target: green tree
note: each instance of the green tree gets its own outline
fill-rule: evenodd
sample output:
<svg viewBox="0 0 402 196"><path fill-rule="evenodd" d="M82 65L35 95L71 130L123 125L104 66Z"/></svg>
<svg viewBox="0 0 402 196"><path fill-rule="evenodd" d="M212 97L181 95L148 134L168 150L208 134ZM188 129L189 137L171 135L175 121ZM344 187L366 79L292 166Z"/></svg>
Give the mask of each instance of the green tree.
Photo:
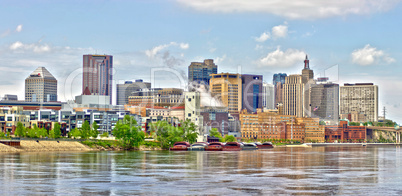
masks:
<svg viewBox="0 0 402 196"><path fill-rule="evenodd" d="M92 123L91 136L93 138L97 138L99 134L98 127L99 129L99 127L95 121Z"/></svg>
<svg viewBox="0 0 402 196"><path fill-rule="evenodd" d="M105 131L105 132L100 135L100 137L106 138L109 137L109 133Z"/></svg>
<svg viewBox="0 0 402 196"><path fill-rule="evenodd" d="M212 128L209 132L209 136L215 137L219 138L219 141L222 142L223 142L223 140L222 136L219 132L217 128Z"/></svg>
<svg viewBox="0 0 402 196"><path fill-rule="evenodd" d="M54 126L53 132L54 136L53 138L60 138L61 136L61 127L59 123L55 123Z"/></svg>
<svg viewBox="0 0 402 196"><path fill-rule="evenodd" d="M158 121L158 122L151 124L151 132L155 132L157 141L159 141L163 149L167 149L172 146L175 142L182 141L184 141L184 129L181 127L176 127L171 125L166 121Z"/></svg>
<svg viewBox="0 0 402 196"><path fill-rule="evenodd" d="M81 139L87 139L91 136L91 132L90 125L88 121L84 121L84 122L81 128Z"/></svg>
<svg viewBox="0 0 402 196"><path fill-rule="evenodd" d="M51 129L49 132L49 138L55 138L55 133L54 129Z"/></svg>
<svg viewBox="0 0 402 196"><path fill-rule="evenodd" d="M73 138L78 139L76 138L81 137L81 130L80 130L76 128L75 128L69 132L68 135L70 138Z"/></svg>
<svg viewBox="0 0 402 196"><path fill-rule="evenodd" d="M223 137L224 142L235 142L238 140L232 135L225 135L224 139Z"/></svg>
<svg viewBox="0 0 402 196"><path fill-rule="evenodd" d="M181 122L181 126L183 129L183 140L186 141L187 141L192 144L192 143L196 142L198 136L198 132L196 131L197 127L194 123L189 120L186 120Z"/></svg>
<svg viewBox="0 0 402 196"><path fill-rule="evenodd" d="M22 137L24 137L25 133L25 128L21 122L18 122L17 125L15 132L15 136Z"/></svg>
<svg viewBox="0 0 402 196"><path fill-rule="evenodd" d="M116 138L117 139L121 141L124 147L129 149L133 147L139 147L144 140L145 136L144 132L142 132L138 126L136 121L135 120L132 116L126 115L123 120L119 120L116 124L114 129L113 130L113 134Z"/></svg>
<svg viewBox="0 0 402 196"><path fill-rule="evenodd" d="M36 133L36 137L42 137L40 138L48 137L49 136L48 131L44 128L39 129Z"/></svg>

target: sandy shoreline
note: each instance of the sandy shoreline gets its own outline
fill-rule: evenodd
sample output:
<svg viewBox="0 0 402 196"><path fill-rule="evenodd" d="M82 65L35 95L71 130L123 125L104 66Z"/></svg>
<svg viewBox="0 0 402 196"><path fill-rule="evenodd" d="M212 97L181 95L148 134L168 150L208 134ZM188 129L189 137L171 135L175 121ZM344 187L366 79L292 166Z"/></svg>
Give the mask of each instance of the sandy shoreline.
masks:
<svg viewBox="0 0 402 196"><path fill-rule="evenodd" d="M0 144L0 152L38 152L57 151L89 151L94 150L85 145L81 144L80 142L72 141L32 141L22 140L19 147L14 147L2 144Z"/></svg>

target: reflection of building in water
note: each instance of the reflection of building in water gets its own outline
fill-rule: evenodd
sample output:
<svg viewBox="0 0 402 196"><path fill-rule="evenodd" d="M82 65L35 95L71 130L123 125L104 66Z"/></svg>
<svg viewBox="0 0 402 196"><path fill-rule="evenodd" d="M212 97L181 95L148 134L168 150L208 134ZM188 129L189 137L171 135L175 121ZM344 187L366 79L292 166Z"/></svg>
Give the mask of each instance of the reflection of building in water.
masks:
<svg viewBox="0 0 402 196"><path fill-rule="evenodd" d="M259 151L241 151L239 152L238 161L238 169L259 169L263 168L263 156L264 154ZM242 174L247 174L247 172L255 173L255 171L251 170L252 171L245 170L241 170Z"/></svg>

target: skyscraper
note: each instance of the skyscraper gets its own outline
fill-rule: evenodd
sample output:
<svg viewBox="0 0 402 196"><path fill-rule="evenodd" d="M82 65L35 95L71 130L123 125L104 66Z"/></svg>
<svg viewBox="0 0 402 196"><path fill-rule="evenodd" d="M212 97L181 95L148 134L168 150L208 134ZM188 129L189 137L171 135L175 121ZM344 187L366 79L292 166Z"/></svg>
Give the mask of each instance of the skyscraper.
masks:
<svg viewBox="0 0 402 196"><path fill-rule="evenodd" d="M221 73L219 74L211 74L212 77L210 81L210 89L211 95L215 97L223 103L228 108L228 112L233 115L237 117L242 107L242 79L240 74Z"/></svg>
<svg viewBox="0 0 402 196"><path fill-rule="evenodd" d="M262 105L264 109L273 109L275 108L274 101L274 86L275 85L264 82L263 83L263 90L262 95L263 101Z"/></svg>
<svg viewBox="0 0 402 196"><path fill-rule="evenodd" d="M285 83L285 79L287 75L286 73L277 73L279 74L274 74L273 76L274 94L275 100L274 98L274 103L275 107L278 103L283 103L283 84Z"/></svg>
<svg viewBox="0 0 402 196"><path fill-rule="evenodd" d="M83 94L87 88L91 95L105 95L110 96L110 102L112 105L112 92L113 70L113 56L109 55L83 55L83 83L82 90Z"/></svg>
<svg viewBox="0 0 402 196"><path fill-rule="evenodd" d="M151 83L146 82L142 82L144 81L140 79L139 80L135 80L134 84L132 81L125 81L125 83L123 84L117 84L116 100L116 104L119 105L124 105L128 104L128 97L132 95L132 93L140 90L141 89L150 89L151 87Z"/></svg>
<svg viewBox="0 0 402 196"><path fill-rule="evenodd" d="M205 59L204 62L191 62L190 66L188 68L188 77L189 83L194 83L192 82L199 84L204 84L209 85L210 78L211 78L210 74L217 74L217 65L214 64L213 59Z"/></svg>
<svg viewBox="0 0 402 196"><path fill-rule="evenodd" d="M357 83L355 84L346 84L340 87L340 114L351 114L352 112L356 112L362 114L366 116L366 121L371 121L373 122L378 121L378 86L371 83Z"/></svg>
<svg viewBox="0 0 402 196"><path fill-rule="evenodd" d="M308 100L306 100L308 104L306 108L308 117L317 118L324 121L328 122L333 125L339 122L339 85L331 82L327 82L327 78L318 78L317 83L309 86L309 96Z"/></svg>
<svg viewBox="0 0 402 196"><path fill-rule="evenodd" d="M25 81L25 101L30 102L53 102L57 101L57 81L55 77L44 67L39 67L27 77Z"/></svg>
<svg viewBox="0 0 402 196"><path fill-rule="evenodd" d="M286 77L285 83L283 86L284 95L283 97L284 101L283 106L283 114L286 115L293 115L299 117L303 117L303 97L304 85L302 82L302 76L300 75L290 75Z"/></svg>
<svg viewBox="0 0 402 196"><path fill-rule="evenodd" d="M307 110L305 110L309 96L309 92L308 90L310 85L314 84L314 75L313 70L310 69L309 64L309 60L306 54L306 58L304 62L304 67L301 75L290 75L285 78L285 83L283 86L283 96L284 101L283 106L283 110L285 115L295 115L298 117L303 117L307 116Z"/></svg>
<svg viewBox="0 0 402 196"><path fill-rule="evenodd" d="M261 75L253 75L243 74L242 76L241 74L242 86L242 109L247 109L248 112L256 112L257 107L258 108L263 108L262 106L263 96L262 92L263 80L263 76Z"/></svg>

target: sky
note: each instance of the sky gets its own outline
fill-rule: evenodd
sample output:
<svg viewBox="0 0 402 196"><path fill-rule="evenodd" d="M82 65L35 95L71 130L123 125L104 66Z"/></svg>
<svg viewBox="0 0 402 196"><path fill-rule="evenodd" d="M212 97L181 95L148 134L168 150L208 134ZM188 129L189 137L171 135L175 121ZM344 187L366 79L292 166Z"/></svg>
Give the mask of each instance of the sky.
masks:
<svg viewBox="0 0 402 196"><path fill-rule="evenodd" d="M188 67L191 62L200 62L206 59L213 59L218 66L218 72L225 72L247 74L261 74L266 82L272 83L272 74L277 73L300 74L303 67L303 61L307 53L316 77L325 76L338 84L363 82L373 83L379 86L379 115L382 116L383 106L387 110L386 117L402 124L401 100L402 96L402 69L400 65L402 61L402 27L398 25L402 16L402 3L398 0L340 0L336 1L316 0L187 0L87 1L30 1L0 0L0 96L7 94L17 94L20 100L24 100L24 81L37 67L44 66L58 79L58 101L71 100L82 91L82 59L84 54L103 54L114 55L114 79L116 84L129 80L141 79L151 83L153 87L185 87Z"/></svg>

